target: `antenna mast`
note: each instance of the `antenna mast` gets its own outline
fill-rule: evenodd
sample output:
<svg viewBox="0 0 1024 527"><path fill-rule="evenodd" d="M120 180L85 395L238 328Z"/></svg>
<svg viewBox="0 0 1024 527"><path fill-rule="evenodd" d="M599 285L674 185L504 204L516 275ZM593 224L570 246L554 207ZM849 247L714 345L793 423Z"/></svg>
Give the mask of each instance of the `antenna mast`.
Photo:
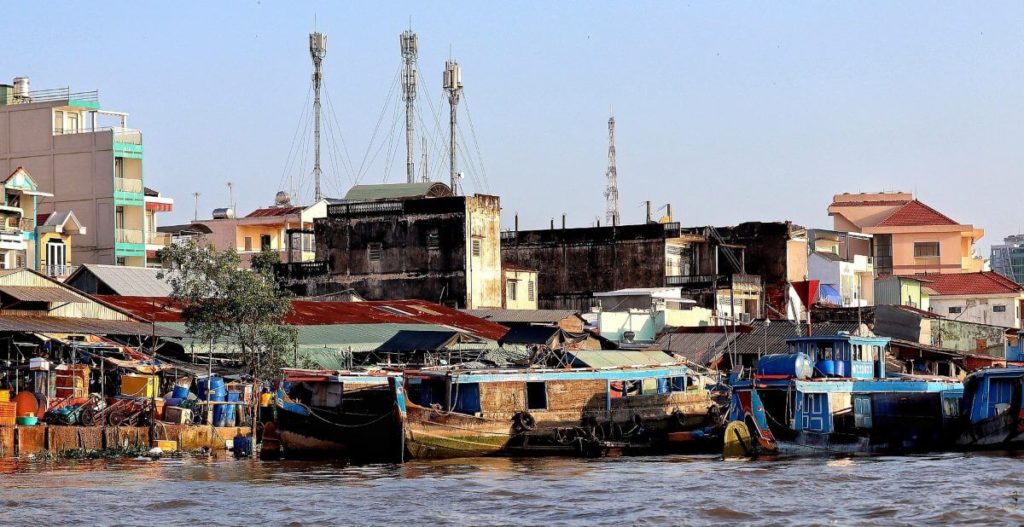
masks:
<svg viewBox="0 0 1024 527"><path fill-rule="evenodd" d="M422 182L430 182L428 171L428 156L427 141L426 137L421 137L421 149L422 155L421 170L421 178Z"/></svg>
<svg viewBox="0 0 1024 527"><path fill-rule="evenodd" d="M326 54L327 36L319 32L314 32L309 35L310 52L314 67L314 72L312 78L314 89L314 146L315 150L313 171L315 180L314 201L319 202L322 197L321 191L320 138L321 106L320 95L322 79L322 61Z"/></svg>
<svg viewBox="0 0 1024 527"><path fill-rule="evenodd" d="M193 194L195 201L194 217L194 221L198 221L198 208L200 192L193 192Z"/></svg>
<svg viewBox="0 0 1024 527"><path fill-rule="evenodd" d="M407 183L416 183L415 173L414 132L414 101L416 96L418 44L417 35L409 29L400 35L401 51L404 65L402 73L403 98L406 108L406 132L407 154Z"/></svg>
<svg viewBox="0 0 1024 527"><path fill-rule="evenodd" d="M449 145L450 149L450 185L452 190L455 195L459 195L458 182L460 176L457 170L457 161L456 157L457 149L457 107L463 86L461 80L461 69L457 61L449 59L446 63L443 79L443 89L447 91L450 105L450 141Z"/></svg>
<svg viewBox="0 0 1024 527"><path fill-rule="evenodd" d="M606 175L607 185L604 194L606 198L606 220L608 224L614 226L619 224L619 199L617 185L616 154L615 151L615 119L612 115L608 121L609 146L608 153L608 167Z"/></svg>

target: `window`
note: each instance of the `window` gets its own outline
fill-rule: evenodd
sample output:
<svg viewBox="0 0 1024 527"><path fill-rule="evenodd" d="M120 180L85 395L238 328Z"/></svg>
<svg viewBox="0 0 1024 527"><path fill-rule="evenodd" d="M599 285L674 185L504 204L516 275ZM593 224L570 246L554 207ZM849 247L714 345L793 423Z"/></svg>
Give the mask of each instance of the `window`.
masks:
<svg viewBox="0 0 1024 527"><path fill-rule="evenodd" d="M435 230L427 233L426 244L427 249L439 249L439 233Z"/></svg>
<svg viewBox="0 0 1024 527"><path fill-rule="evenodd" d="M546 410L548 406L546 383L541 381L542 382L526 382L526 394L527 410Z"/></svg>
<svg viewBox="0 0 1024 527"><path fill-rule="evenodd" d="M79 115L76 113L67 113L67 130L72 133L77 133L79 130Z"/></svg>
<svg viewBox="0 0 1024 527"><path fill-rule="evenodd" d="M369 243L368 246L368 260L372 262L379 261L382 259L382 243Z"/></svg>
<svg viewBox="0 0 1024 527"><path fill-rule="evenodd" d="M481 241L478 239L472 239L471 246L472 256L477 257L481 256Z"/></svg>
<svg viewBox="0 0 1024 527"><path fill-rule="evenodd" d="M1004 305L993 305L993 312L1000 313L1005 313L1006 311L1006 306Z"/></svg>
<svg viewBox="0 0 1024 527"><path fill-rule="evenodd" d="M511 279L506 280L506 296L508 300L515 301L517 300L517 280Z"/></svg>
<svg viewBox="0 0 1024 527"><path fill-rule="evenodd" d="M62 134L64 129L64 113L61 111L54 111L53 125L55 134Z"/></svg>
<svg viewBox="0 0 1024 527"><path fill-rule="evenodd" d="M871 399L867 396L856 396L854 399L854 419L856 428L872 428Z"/></svg>
<svg viewBox="0 0 1024 527"><path fill-rule="evenodd" d="M939 242L914 242L914 258L931 258L940 256Z"/></svg>
<svg viewBox="0 0 1024 527"><path fill-rule="evenodd" d="M528 283L528 300L531 301L535 301L535 283L533 280L529 280Z"/></svg>
<svg viewBox="0 0 1024 527"><path fill-rule="evenodd" d="M244 237L244 251L248 252L252 252L253 242L252 237L246 236L248 237Z"/></svg>
<svg viewBox="0 0 1024 527"><path fill-rule="evenodd" d="M266 251L271 249L271 236L266 234L260 235L260 245L261 251Z"/></svg>
<svg viewBox="0 0 1024 527"><path fill-rule="evenodd" d="M956 418L960 416L960 406L961 398L942 398L943 413L948 418Z"/></svg>
<svg viewBox="0 0 1024 527"><path fill-rule="evenodd" d="M962 307L958 306L952 306L948 308L948 313L951 314L958 314L962 313Z"/></svg>

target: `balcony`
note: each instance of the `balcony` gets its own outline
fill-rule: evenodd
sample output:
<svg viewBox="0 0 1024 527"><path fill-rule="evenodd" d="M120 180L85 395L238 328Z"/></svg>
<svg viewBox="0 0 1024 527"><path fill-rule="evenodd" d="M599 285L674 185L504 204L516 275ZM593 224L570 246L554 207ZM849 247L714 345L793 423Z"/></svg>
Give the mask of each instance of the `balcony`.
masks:
<svg viewBox="0 0 1024 527"><path fill-rule="evenodd" d="M66 277L73 273L76 268L78 267L70 265L46 265L43 271L47 276L56 278L59 277Z"/></svg>
<svg viewBox="0 0 1024 527"><path fill-rule="evenodd" d="M289 280L303 280L311 278L323 277L327 276L329 272L327 261L312 261L310 262L282 263L274 265L274 274L278 279Z"/></svg>
<svg viewBox="0 0 1024 527"><path fill-rule="evenodd" d="M172 245L172 237L170 233L156 232L146 232L146 244L164 247Z"/></svg>
<svg viewBox="0 0 1024 527"><path fill-rule="evenodd" d="M124 229L117 228L119 229L115 229L115 239L116 243L138 244L142 244L146 241L143 230Z"/></svg>
<svg viewBox="0 0 1024 527"><path fill-rule="evenodd" d="M144 190L143 182L139 179L135 179L116 177L114 179L114 191L137 194L142 194Z"/></svg>
<svg viewBox="0 0 1024 527"><path fill-rule="evenodd" d="M677 286L689 290L709 290L713 288L722 289L727 289L732 286L738 287L743 286L760 287L761 283L761 277L757 275L741 274L721 274L719 275L671 275L665 277L665 285L671 287Z"/></svg>

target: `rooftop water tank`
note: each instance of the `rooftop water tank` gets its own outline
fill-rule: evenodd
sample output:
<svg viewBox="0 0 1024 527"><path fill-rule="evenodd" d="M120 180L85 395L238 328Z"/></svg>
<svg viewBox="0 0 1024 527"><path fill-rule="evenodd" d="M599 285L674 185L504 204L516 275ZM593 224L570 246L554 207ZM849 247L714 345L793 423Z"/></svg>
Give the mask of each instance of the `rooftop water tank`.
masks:
<svg viewBox="0 0 1024 527"><path fill-rule="evenodd" d="M15 77L13 80L13 94L16 99L26 99L29 97L30 87L30 82L28 77Z"/></svg>
<svg viewBox="0 0 1024 527"><path fill-rule="evenodd" d="M224 208L220 208L214 209L212 215L213 219L235 219L235 213L233 209L229 207Z"/></svg>
<svg viewBox="0 0 1024 527"><path fill-rule="evenodd" d="M275 196L275 206L282 207L291 206L291 201L290 196L287 192L283 191L278 191Z"/></svg>

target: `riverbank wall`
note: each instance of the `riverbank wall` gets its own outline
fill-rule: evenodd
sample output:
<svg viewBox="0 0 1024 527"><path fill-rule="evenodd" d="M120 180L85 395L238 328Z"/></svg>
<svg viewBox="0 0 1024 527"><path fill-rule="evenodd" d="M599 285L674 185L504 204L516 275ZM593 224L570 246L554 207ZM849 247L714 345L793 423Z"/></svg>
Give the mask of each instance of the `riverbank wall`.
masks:
<svg viewBox="0 0 1024 527"><path fill-rule="evenodd" d="M94 427L43 425L33 426L0 426L0 457L22 457L41 454L59 455L65 452L83 450L105 450L149 448L156 445L156 441L173 441L178 450L195 450L206 448L213 450L226 450L228 442L238 435L251 436L251 427L219 427L165 424L161 423L153 427Z"/></svg>

